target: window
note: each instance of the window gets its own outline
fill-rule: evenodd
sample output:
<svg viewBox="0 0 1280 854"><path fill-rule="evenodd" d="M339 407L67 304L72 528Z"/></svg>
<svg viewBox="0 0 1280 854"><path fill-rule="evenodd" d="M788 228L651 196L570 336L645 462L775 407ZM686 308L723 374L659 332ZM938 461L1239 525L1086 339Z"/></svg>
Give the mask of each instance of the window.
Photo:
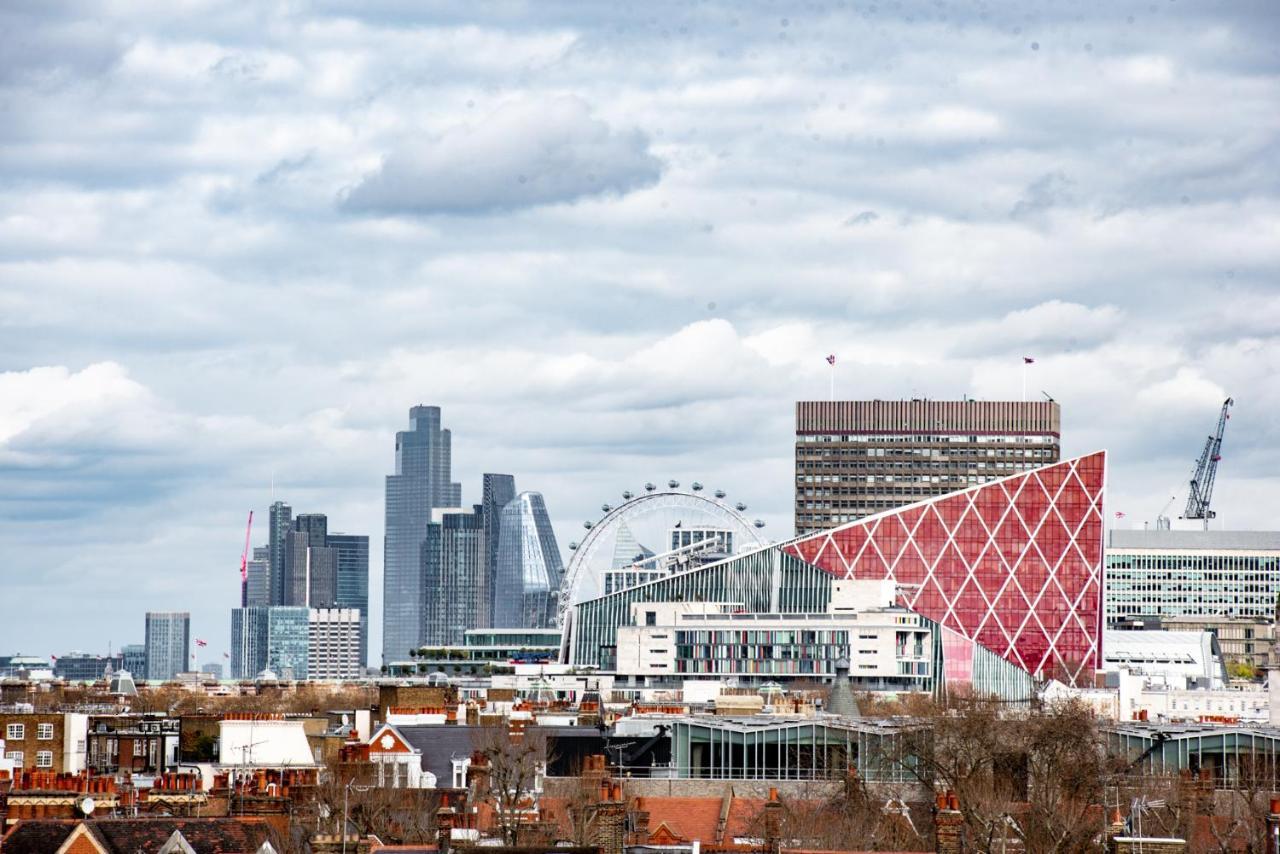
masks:
<svg viewBox="0 0 1280 854"><path fill-rule="evenodd" d="M656 616L657 616L655 611L645 611L645 626L656 626Z"/></svg>
<svg viewBox="0 0 1280 854"><path fill-rule="evenodd" d="M37 740L53 740L54 736L54 725L51 723L39 723L37 726Z"/></svg>
<svg viewBox="0 0 1280 854"><path fill-rule="evenodd" d="M20 723L12 723L7 725L6 730L6 739L14 741L25 739L25 725Z"/></svg>
<svg viewBox="0 0 1280 854"><path fill-rule="evenodd" d="M6 755L7 759L14 761L15 768L19 768L23 767L24 761L24 755L22 751L9 751Z"/></svg>
<svg viewBox="0 0 1280 854"><path fill-rule="evenodd" d="M133 740L133 756L138 757L144 757L147 755L146 744L145 740L139 738Z"/></svg>
<svg viewBox="0 0 1280 854"><path fill-rule="evenodd" d="M53 768L53 752L49 750L41 750L36 753L36 757L35 764L37 768Z"/></svg>

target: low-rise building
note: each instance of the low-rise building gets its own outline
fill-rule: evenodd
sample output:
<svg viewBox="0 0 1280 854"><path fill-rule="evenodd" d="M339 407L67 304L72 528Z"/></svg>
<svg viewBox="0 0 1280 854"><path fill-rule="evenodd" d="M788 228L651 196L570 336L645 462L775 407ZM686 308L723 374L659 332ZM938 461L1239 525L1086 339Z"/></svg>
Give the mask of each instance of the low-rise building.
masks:
<svg viewBox="0 0 1280 854"><path fill-rule="evenodd" d="M1161 623L1168 629L1183 631L1209 631L1216 636L1224 658L1227 662L1242 662L1262 667L1275 667L1278 663L1273 646L1276 639L1274 620L1266 618L1235 618L1198 615L1186 615L1164 618Z"/></svg>
<svg viewBox="0 0 1280 854"><path fill-rule="evenodd" d="M34 769L45 771L76 774L86 768L86 743L89 716L85 714L53 712L25 712L0 712L0 737L4 742L4 757L13 762L15 770Z"/></svg>

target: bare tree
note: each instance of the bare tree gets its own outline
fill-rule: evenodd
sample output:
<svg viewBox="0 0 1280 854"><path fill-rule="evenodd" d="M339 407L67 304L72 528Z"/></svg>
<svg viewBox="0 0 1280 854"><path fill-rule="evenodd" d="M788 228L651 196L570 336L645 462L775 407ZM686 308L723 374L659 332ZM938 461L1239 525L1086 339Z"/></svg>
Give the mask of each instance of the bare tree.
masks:
<svg viewBox="0 0 1280 854"><path fill-rule="evenodd" d="M545 771L548 747L545 733L536 729L514 729L503 723L477 728L473 741L477 755L473 760L473 776L478 770L483 780L477 795L492 804L500 830L507 845L517 845L521 841L523 826L529 823L535 807L534 799L540 779ZM484 768L476 768L476 759L483 759Z"/></svg>

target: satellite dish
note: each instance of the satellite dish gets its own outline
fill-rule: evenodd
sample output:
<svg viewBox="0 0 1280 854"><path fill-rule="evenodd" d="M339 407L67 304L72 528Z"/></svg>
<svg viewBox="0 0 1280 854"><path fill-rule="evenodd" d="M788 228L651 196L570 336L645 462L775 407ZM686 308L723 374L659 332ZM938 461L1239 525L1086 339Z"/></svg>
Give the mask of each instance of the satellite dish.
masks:
<svg viewBox="0 0 1280 854"><path fill-rule="evenodd" d="M80 801L79 808L86 817L92 814L96 807L96 801L91 797L85 797Z"/></svg>

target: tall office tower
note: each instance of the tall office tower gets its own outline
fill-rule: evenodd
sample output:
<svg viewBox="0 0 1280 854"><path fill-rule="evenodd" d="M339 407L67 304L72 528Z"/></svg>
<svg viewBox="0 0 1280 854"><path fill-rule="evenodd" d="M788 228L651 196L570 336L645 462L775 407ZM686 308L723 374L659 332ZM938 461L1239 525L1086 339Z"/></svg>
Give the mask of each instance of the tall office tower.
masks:
<svg viewBox="0 0 1280 854"><path fill-rule="evenodd" d="M233 679L253 679L263 670L270 669L281 679L308 679L308 652L310 633L309 627L310 609L303 607L274 606L265 608L241 608L232 610L231 653L231 670Z"/></svg>
<svg viewBox="0 0 1280 854"><path fill-rule="evenodd" d="M555 621L558 592L565 571L542 495L535 492L522 492L503 508L498 549L497 590L494 595L493 626L501 628L539 628L551 626Z"/></svg>
<svg viewBox="0 0 1280 854"><path fill-rule="evenodd" d="M285 601L284 587L287 541L292 528L292 507L284 502L276 501L269 508L269 543L268 547L270 588L270 604L275 605L281 604Z"/></svg>
<svg viewBox="0 0 1280 854"><path fill-rule="evenodd" d="M327 516L323 514L299 514L294 517L292 527L294 531L306 532L309 537L309 545L313 547L323 547L327 545Z"/></svg>
<svg viewBox="0 0 1280 854"><path fill-rule="evenodd" d="M280 592L278 605L290 607L306 607L308 603L309 559L309 536L306 532L289 530L285 538L285 559L281 576Z"/></svg>
<svg viewBox="0 0 1280 854"><path fill-rule="evenodd" d="M257 553L266 549L255 549L255 558L247 562L246 567L247 578L241 607L266 607L270 605L270 560L257 558Z"/></svg>
<svg viewBox="0 0 1280 854"><path fill-rule="evenodd" d="M190 616L188 612L146 612L145 619L146 680L171 680L176 674L190 669Z"/></svg>
<svg viewBox="0 0 1280 854"><path fill-rule="evenodd" d="M146 644L129 644L121 647L122 665L124 670L128 671L137 680L144 680L146 676Z"/></svg>
<svg viewBox="0 0 1280 854"><path fill-rule="evenodd" d="M334 533L328 535L328 545L337 551L336 603L339 608L356 609L360 615L360 633L359 662L361 667L366 666L368 659L368 632L369 626L368 605L369 557L369 539L367 535L358 535Z"/></svg>
<svg viewBox="0 0 1280 854"><path fill-rule="evenodd" d="M359 662L360 636L360 614L356 609L312 608L309 612L307 679L328 680L353 679L360 677L362 666Z"/></svg>
<svg viewBox="0 0 1280 854"><path fill-rule="evenodd" d="M462 645L466 630L485 627L489 596L484 564L484 532L482 506L476 505L471 513L456 508L433 510L433 520L428 529L423 551L425 624L423 643L434 645Z"/></svg>
<svg viewBox="0 0 1280 854"><path fill-rule="evenodd" d="M478 623L476 627L484 627L492 625L492 616L495 612L494 596L497 590L497 561L501 514L502 509L516 497L514 476L507 474L484 473L482 479L482 509L485 550L485 572L488 594L483 622Z"/></svg>
<svg viewBox="0 0 1280 854"><path fill-rule="evenodd" d="M797 536L827 529L879 512L1060 461L1060 407L1056 402L950 401L873 401L800 401L796 405L795 522Z"/></svg>
<svg viewBox="0 0 1280 854"><path fill-rule="evenodd" d="M308 581L307 604L313 608L333 608L337 603L338 550L332 547L320 547L310 546L308 550Z"/></svg>
<svg viewBox="0 0 1280 854"><path fill-rule="evenodd" d="M388 662L404 658L423 642L424 616L422 549L433 508L456 507L461 504L461 484L451 482L451 433L441 427L440 407L419 405L410 409L410 430L396 433L395 473L386 477L384 558L383 661Z"/></svg>

